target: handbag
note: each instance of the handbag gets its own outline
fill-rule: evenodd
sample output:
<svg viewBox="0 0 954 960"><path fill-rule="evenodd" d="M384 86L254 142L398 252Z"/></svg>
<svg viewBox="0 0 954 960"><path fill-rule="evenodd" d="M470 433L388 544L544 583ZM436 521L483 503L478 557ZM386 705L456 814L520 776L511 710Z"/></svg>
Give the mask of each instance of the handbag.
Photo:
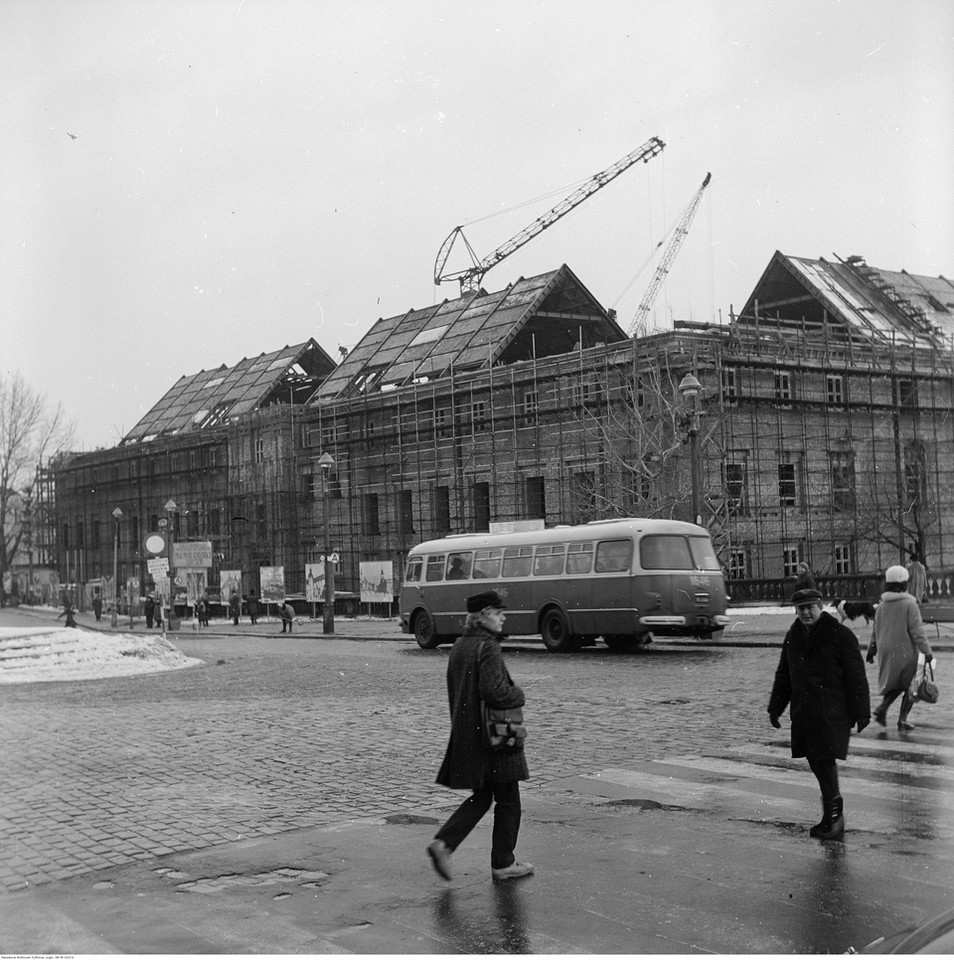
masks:
<svg viewBox="0 0 954 960"><path fill-rule="evenodd" d="M934 680L933 662L926 662L924 668L924 673L917 687L915 695L915 699L926 703L933 704L937 702L939 698L939 693L938 688Z"/></svg>
<svg viewBox="0 0 954 960"><path fill-rule="evenodd" d="M481 701L481 721L487 743L490 749L498 751L511 751L523 749L523 742L527 735L523 720L523 712L521 707L501 708L490 707L486 702Z"/></svg>

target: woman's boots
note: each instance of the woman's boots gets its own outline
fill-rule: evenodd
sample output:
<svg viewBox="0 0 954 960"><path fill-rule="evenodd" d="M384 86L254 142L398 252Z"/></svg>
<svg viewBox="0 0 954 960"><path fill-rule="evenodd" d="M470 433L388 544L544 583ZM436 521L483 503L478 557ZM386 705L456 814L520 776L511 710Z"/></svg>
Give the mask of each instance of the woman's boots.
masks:
<svg viewBox="0 0 954 960"><path fill-rule="evenodd" d="M823 819L809 830L810 836L824 840L839 839L843 836L845 827L843 808L843 799L840 795L828 800L823 799Z"/></svg>

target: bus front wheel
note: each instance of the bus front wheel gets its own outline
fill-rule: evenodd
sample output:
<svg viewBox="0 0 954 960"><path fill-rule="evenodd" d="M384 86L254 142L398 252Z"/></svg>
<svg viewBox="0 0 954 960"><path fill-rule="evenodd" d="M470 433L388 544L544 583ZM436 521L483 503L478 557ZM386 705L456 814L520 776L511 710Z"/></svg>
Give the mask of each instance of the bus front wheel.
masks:
<svg viewBox="0 0 954 960"><path fill-rule="evenodd" d="M541 633L544 644L550 652L565 652L574 648L574 637L570 632L566 617L558 607L550 607L543 615L541 622Z"/></svg>
<svg viewBox="0 0 954 960"><path fill-rule="evenodd" d="M413 628L416 641L421 648L426 650L436 648L440 643L442 638L436 631L432 617L425 611L419 611L415 617L413 623Z"/></svg>

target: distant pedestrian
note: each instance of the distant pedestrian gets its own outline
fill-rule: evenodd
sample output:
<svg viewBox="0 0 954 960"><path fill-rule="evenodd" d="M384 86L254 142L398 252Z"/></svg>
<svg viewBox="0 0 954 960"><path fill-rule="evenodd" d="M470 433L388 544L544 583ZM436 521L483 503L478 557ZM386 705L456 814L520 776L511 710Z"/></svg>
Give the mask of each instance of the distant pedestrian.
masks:
<svg viewBox="0 0 954 960"><path fill-rule="evenodd" d="M96 621L101 621L103 606L103 602L101 594L97 591L92 601L93 609Z"/></svg>
<svg viewBox="0 0 954 960"><path fill-rule="evenodd" d="M910 559L906 569L909 576L907 590L919 604L925 602L927 590L927 570L917 551L913 547L909 554Z"/></svg>
<svg viewBox="0 0 954 960"><path fill-rule="evenodd" d="M144 613L147 629L151 629L153 625L156 603L152 594L149 594L144 603Z"/></svg>
<svg viewBox="0 0 954 960"><path fill-rule="evenodd" d="M282 634L286 633L286 626L289 634L293 632L292 628L295 615L295 609L287 598L280 608L279 612L282 623Z"/></svg>
<svg viewBox="0 0 954 960"><path fill-rule="evenodd" d="M57 615L57 619L65 616L65 627L75 628L77 625L74 615L74 610L71 598L67 595L64 599L64 611Z"/></svg>
<svg viewBox="0 0 954 960"><path fill-rule="evenodd" d="M254 587L249 592L247 600L247 612L249 616L251 624L255 625L257 622L259 605L256 597Z"/></svg>
<svg viewBox="0 0 954 960"><path fill-rule="evenodd" d="M162 629L163 625L163 606L162 595L154 601L154 614L155 624L157 628Z"/></svg>
<svg viewBox="0 0 954 960"><path fill-rule="evenodd" d="M916 599L906 589L909 577L907 569L899 564L888 568L885 574L885 590L876 609L871 641L868 647L866 659L871 664L877 655L879 692L883 700L873 713L874 720L882 726L886 725L887 708L900 696L902 700L897 725L899 730L906 732L915 728L907 719L915 702L909 691L917 669L919 652L923 653L927 662L933 661L932 650L926 637L920 612Z"/></svg>
<svg viewBox="0 0 954 960"><path fill-rule="evenodd" d="M232 617L233 625L238 626L241 608L241 601L237 592L233 592L229 600L228 608L229 614Z"/></svg>
<svg viewBox="0 0 954 960"><path fill-rule="evenodd" d="M533 865L516 860L515 850L521 817L519 781L530 778L523 748L504 752L492 751L485 741L481 721L481 700L496 708L521 707L525 704L524 691L513 683L503 659L499 643L505 617L502 600L494 590L468 597L466 604L468 613L463 634L451 647L446 678L451 720L451 732L444 759L437 776L437 783L452 789L468 789L472 792L437 832L427 851L435 870L446 880L451 880L451 855L495 802L491 857L492 878L499 881L519 878L533 874Z"/></svg>
<svg viewBox="0 0 954 960"><path fill-rule="evenodd" d="M817 585L808 563L804 562L798 563L796 577L793 592L797 592L801 590L817 590Z"/></svg>
<svg viewBox="0 0 954 960"><path fill-rule="evenodd" d="M800 590L792 596L797 618L785 636L768 707L769 718L773 727L780 728L779 716L790 706L792 757L805 757L821 789L823 818L809 830L810 835L824 840L838 839L844 834L845 822L836 761L846 759L852 725L860 732L868 725L870 717L869 688L857 638L852 631L823 610L821 593L816 590Z"/></svg>
<svg viewBox="0 0 954 960"><path fill-rule="evenodd" d="M207 594L203 593L197 600L196 607L196 614L199 626L209 626L209 600Z"/></svg>

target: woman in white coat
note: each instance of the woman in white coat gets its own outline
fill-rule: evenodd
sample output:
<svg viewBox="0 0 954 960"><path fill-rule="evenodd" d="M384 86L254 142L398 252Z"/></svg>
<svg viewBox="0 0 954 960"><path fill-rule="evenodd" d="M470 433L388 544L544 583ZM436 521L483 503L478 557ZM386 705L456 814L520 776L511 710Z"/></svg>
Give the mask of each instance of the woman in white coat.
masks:
<svg viewBox="0 0 954 960"><path fill-rule="evenodd" d="M902 700L897 727L904 732L915 728L907 719L914 703L909 691L916 672L919 652L924 654L927 662L933 660L932 650L926 638L917 600L906 590L909 574L904 566L896 565L888 568L885 574L885 590L876 609L872 638L867 651L866 660L872 664L877 654L879 690L883 700L873 713L874 720L882 726L886 726L886 714L890 705L900 696Z"/></svg>

